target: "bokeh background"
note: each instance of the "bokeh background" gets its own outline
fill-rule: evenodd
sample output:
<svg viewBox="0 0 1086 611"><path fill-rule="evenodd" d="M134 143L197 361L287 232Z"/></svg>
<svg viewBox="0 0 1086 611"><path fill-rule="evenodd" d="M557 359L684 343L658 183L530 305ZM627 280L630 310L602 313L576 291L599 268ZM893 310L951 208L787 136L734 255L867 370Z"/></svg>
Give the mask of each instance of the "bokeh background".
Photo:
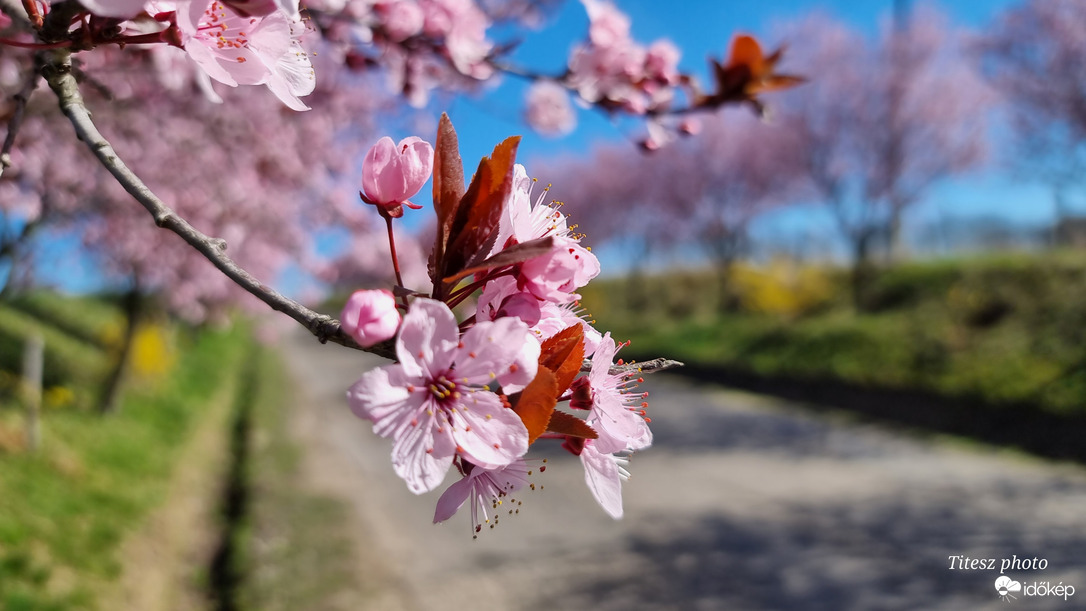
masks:
<svg viewBox="0 0 1086 611"><path fill-rule="evenodd" d="M538 83L561 75L590 26L584 4L556 1L484 2L506 74L468 85L438 78L420 95L381 53L362 70L337 70L334 53L313 57L318 83L306 114L288 111L263 88L215 89L226 103L213 105L188 80L164 81L156 52L110 49L87 53L79 69L95 119L137 173L196 227L227 240L230 254L265 283L334 317L349 291L392 282L383 222L357 198L362 154L382 135L432 137L442 110L452 117L468 167L508 135L523 134L519 153L543 201L559 200L605 270L582 293L583 315L624 341L626 359L675 358L687 366L648 380L657 445L635 458L623 522L613 522L593 506L574 463L554 451L546 485L519 514L473 542L467 524L430 525L433 497L413 497L387 468L387 445L347 411L343 391L377 358L322 344L236 287L176 236L163 234L78 144L44 85L34 90L0 187L0 609L427 609L431 608L816 609L1003 608L996 577L1082 587L1071 597L1011 591L1028 608L1072 608L1085 592L1086 442L1086 5L1074 0L662 2L617 0L640 44L667 39L681 49L680 70L710 84L709 57L723 62L734 34L747 33L784 54L777 71L805 78L803 85L761 95L762 109L746 104L692 114L680 130L596 107L561 90L542 108ZM428 185L396 230L406 283L423 290L430 232ZM0 118L10 119L31 67L32 53L0 42ZM955 557L1045 560L1045 567L965 570L952 568Z"/></svg>

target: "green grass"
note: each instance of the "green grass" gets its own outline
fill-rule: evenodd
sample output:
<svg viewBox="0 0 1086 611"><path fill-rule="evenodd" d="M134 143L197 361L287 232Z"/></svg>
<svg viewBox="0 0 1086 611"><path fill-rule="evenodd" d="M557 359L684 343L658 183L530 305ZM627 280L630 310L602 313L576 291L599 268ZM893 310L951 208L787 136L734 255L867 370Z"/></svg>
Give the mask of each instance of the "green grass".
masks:
<svg viewBox="0 0 1086 611"><path fill-rule="evenodd" d="M157 387L138 387L125 395L119 413L105 418L82 410L47 411L43 423L43 447L39 453L0 454L0 607L7 609L93 609L97 585L117 578L122 562L117 556L121 541L164 496L179 451L217 391L237 371L247 339L245 329L226 332L204 332L182 341L177 366Z"/></svg>
<svg viewBox="0 0 1086 611"><path fill-rule="evenodd" d="M107 369L109 362L109 353L99 346L69 334L65 331L24 312L5 305L0 305L0 371L5 372L4 379L8 384L0 384L0 401L11 396L11 385L21 371L24 346L32 333L42 336L45 349L44 356L43 383L44 387L67 386L79 390L77 401L85 406L94 400L98 382Z"/></svg>
<svg viewBox="0 0 1086 611"><path fill-rule="evenodd" d="M40 290L17 295L4 305L8 308L22 312L41 322L61 330L70 337L101 348L107 348L118 339L124 323L123 316L117 304L117 299L106 296L87 295L81 296L66 296L47 290Z"/></svg>
<svg viewBox="0 0 1086 611"><path fill-rule="evenodd" d="M1010 255L904 264L881 272L866 292L864 310L858 313L849 303L845 273L839 269L825 272L835 290L814 307L786 316L749 311L718 311L712 275L694 272L642 279L639 287L623 280L597 281L585 292L585 305L595 314L601 328L633 341L630 351L642 356L666 356L703 364L716 364L769 376L837 380L870 387L925 390L952 396L974 396L994 405L1020 403L1055 412L1082 412L1086 407L1086 255L1071 252L1042 255Z"/></svg>

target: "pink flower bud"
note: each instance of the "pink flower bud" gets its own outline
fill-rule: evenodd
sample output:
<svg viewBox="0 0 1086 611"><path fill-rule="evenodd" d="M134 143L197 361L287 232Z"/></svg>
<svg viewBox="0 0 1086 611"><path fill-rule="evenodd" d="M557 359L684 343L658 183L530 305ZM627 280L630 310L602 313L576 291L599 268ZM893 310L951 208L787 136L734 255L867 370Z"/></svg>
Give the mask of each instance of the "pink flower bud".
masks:
<svg viewBox="0 0 1086 611"><path fill-rule="evenodd" d="M417 194L429 178L432 171L433 159L433 148L429 143L417 137L404 138L397 145L387 136L377 142L369 151L363 161L362 198L368 203L376 205L385 210L390 216L397 217L402 215L401 205L405 204L416 209L421 207L408 202L409 198Z"/></svg>
<svg viewBox="0 0 1086 611"><path fill-rule="evenodd" d="M526 119L531 126L542 134L549 136L558 136L570 133L576 125L576 115L570 103L568 94L565 88L553 81L541 80L532 85L527 94L527 102Z"/></svg>
<svg viewBox="0 0 1086 611"><path fill-rule="evenodd" d="M396 308L395 299L392 293L386 290L362 290L352 293L341 313L341 328L350 335L363 347L369 347L393 337L399 327L401 316Z"/></svg>

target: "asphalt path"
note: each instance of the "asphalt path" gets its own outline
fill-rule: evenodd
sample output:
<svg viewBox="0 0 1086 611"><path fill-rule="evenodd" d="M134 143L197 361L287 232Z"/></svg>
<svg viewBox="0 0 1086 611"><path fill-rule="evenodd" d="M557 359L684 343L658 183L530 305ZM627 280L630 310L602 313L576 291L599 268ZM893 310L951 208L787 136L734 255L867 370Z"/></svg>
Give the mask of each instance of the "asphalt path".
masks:
<svg viewBox="0 0 1086 611"><path fill-rule="evenodd" d="M649 393L655 446L632 457L632 477L624 486L625 518L616 522L603 513L588 493L579 461L555 447L533 447L530 457L548 459L545 473L534 472L535 490L516 495L518 514L501 513L498 525L473 538L466 507L446 524L431 524L438 492L416 497L391 471L390 442L372 435L370 424L354 417L346 406L345 391L367 368L385 363L381 358L314 341L300 333L284 338L283 351L299 391L291 422L306 451L306 469L315 488L351 503L350 521L341 526L359 552L358 579L366 584L366 600L351 601L350 608L386 610L723 609L1086 609L1086 469L969 443L902 432L774 400L658 374L642 385ZM1023 587L1004 600L994 586L1000 571Z"/></svg>

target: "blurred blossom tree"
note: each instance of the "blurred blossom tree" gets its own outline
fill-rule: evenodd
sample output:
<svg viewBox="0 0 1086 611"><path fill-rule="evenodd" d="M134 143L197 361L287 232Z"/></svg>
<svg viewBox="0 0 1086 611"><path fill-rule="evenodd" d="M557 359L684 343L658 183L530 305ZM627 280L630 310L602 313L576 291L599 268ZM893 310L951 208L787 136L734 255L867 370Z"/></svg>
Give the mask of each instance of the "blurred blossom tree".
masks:
<svg viewBox="0 0 1086 611"><path fill-rule="evenodd" d="M684 112L754 100L754 85L774 75L752 39L746 39L754 51L717 64L717 82L710 89L678 71L679 48L664 39L645 47L630 38L628 18L609 1L583 0L591 23L584 43L574 48L562 72L546 78L507 63L504 48L488 38L492 26L537 24L554 3L547 0L332 0L308 3L302 21L297 2L184 2L164 8L137 0L92 0L49 3L2 0L0 4L0 117L8 127L0 159L0 264L10 268L7 288L33 250L32 235L44 224L78 235L124 283L161 294L171 309L192 320L205 320L249 291L313 329L315 324L342 341L331 320L319 321L255 279L274 277L287 265L299 266L325 282L383 278L379 224L354 201L356 161L381 112L394 111L396 96L414 106L426 105L433 90L469 90L506 72L533 80L526 118L547 134L569 131L575 122L569 96L608 112L644 117L651 130L645 145L657 148L691 125ZM315 255L312 236L329 226L348 230L353 240L347 251L324 261ZM159 223L185 238L156 238L142 215L125 201L122 188L135 196ZM91 168L92 158L71 143L70 132L58 125L65 117L116 181ZM59 97L63 118L37 86L43 78ZM203 273L207 257L229 277ZM405 259L405 272L424 279L420 266ZM422 253L406 236L400 250ZM374 75L384 78L391 87L387 94ZM271 94L240 85L265 85ZM285 108L316 111L296 115Z"/></svg>
<svg viewBox="0 0 1086 611"><path fill-rule="evenodd" d="M962 33L949 28L943 15L930 7L920 7L905 21L884 27L878 38L866 39L842 23L823 15L815 15L785 28L783 35L797 71L812 79L802 92L782 95L777 120L798 136L812 196L828 205L841 232L851 247L854 296L861 306L863 287L869 278L875 250L880 244L890 258L900 251L901 216L938 180L976 167L985 159L987 123L995 98L961 49Z"/></svg>
<svg viewBox="0 0 1086 611"><path fill-rule="evenodd" d="M634 240L642 255L669 251L681 253L693 246L700 248L718 272L721 308L732 306L729 276L733 263L747 248L749 223L760 215L795 198L800 193L803 161L796 132L764 121L746 110L726 111L704 119L698 136L685 138L656 153L644 154L623 146L598 148L590 160L567 159L540 170L541 177L563 177L553 192L560 200L570 202L569 212L597 243L609 240Z"/></svg>
<svg viewBox="0 0 1086 611"><path fill-rule="evenodd" d="M1031 0L1004 13L978 42L977 47L988 79L1005 99L1021 151L1013 157L1015 165L1029 177L1048 183L1053 191L1056 216L1058 221L1068 215L1072 193L1078 191L1081 196L1086 183L1082 178L1086 168L1086 90L1082 87L1086 79L1086 41L1081 34L1086 28L1086 5L1072 0Z"/></svg>

